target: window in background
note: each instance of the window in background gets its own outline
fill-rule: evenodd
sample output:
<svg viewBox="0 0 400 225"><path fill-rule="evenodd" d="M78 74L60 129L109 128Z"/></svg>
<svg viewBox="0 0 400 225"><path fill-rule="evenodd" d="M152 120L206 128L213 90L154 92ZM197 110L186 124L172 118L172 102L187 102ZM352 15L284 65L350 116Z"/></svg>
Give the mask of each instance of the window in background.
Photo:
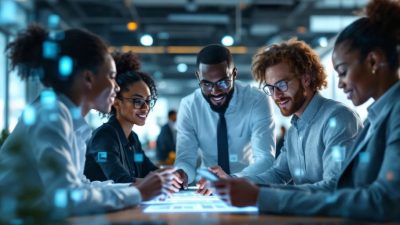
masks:
<svg viewBox="0 0 400 225"><path fill-rule="evenodd" d="M20 77L18 76L17 75L15 70L11 71L13 72L9 72L9 96L8 94L9 100L9 127L10 132L13 130L26 104L25 94L26 92L26 83L22 81Z"/></svg>
<svg viewBox="0 0 400 225"><path fill-rule="evenodd" d="M5 127L5 108L6 90L6 55L4 54L0 54L0 130L3 130ZM6 45L6 36L2 33L0 31L0 52L4 52Z"/></svg>

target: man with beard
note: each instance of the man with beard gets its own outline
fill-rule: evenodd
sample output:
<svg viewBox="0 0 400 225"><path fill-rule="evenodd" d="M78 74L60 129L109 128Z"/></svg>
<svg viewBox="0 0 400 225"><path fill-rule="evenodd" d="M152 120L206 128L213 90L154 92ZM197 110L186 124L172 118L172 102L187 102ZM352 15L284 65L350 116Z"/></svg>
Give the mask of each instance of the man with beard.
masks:
<svg viewBox="0 0 400 225"><path fill-rule="evenodd" d="M297 185L289 187L310 190L320 189L327 190L333 189L335 179L340 170L346 157L361 127L361 123L357 114L342 104L323 97L318 92L327 85L325 72L317 54L304 42L292 39L286 42L260 49L253 58L252 69L253 75L256 81L260 82L266 94L272 98L284 116L292 116L291 125L285 137L285 142L277 159L269 170L256 176L255 175L245 177L259 184L267 184L276 187L291 183Z"/></svg>
<svg viewBox="0 0 400 225"><path fill-rule="evenodd" d="M184 181L183 187L194 181L196 174L195 169L198 156L200 154L202 167L206 167L220 177L231 175L238 177L256 175L270 168L273 164L275 148L274 127L271 104L266 96L260 91L237 81L237 71L230 52L226 47L214 44L205 47L198 53L196 66L197 66L196 76L201 87L181 100L177 122L177 156L175 165L178 169L176 173ZM210 190L204 187L205 181L200 179L198 192L205 195L211 194Z"/></svg>

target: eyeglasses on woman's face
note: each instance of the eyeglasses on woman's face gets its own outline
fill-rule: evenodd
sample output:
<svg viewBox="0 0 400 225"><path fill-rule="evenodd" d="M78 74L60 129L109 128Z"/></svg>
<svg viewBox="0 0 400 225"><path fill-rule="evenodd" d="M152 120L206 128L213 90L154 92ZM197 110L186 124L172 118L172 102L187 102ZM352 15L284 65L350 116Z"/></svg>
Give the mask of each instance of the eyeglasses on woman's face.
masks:
<svg viewBox="0 0 400 225"><path fill-rule="evenodd" d="M157 99L154 98L146 99L136 97L132 98L124 97L120 96L119 99L123 100L127 100L132 103L135 109L142 109L145 104L150 108L150 109L154 107L155 104Z"/></svg>

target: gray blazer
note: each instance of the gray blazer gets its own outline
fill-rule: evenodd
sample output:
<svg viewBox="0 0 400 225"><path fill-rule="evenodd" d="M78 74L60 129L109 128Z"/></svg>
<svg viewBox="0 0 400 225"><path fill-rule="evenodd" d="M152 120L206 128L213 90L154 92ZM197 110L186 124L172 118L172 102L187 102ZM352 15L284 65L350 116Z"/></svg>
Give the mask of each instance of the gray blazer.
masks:
<svg viewBox="0 0 400 225"><path fill-rule="evenodd" d="M371 124L367 123L365 128L361 132L356 142L353 153L345 165L337 182L335 191L331 192L309 192L284 189L262 188L258 198L258 205L261 212L293 214L298 215L315 215L336 216L370 220L395 220L400 221L400 100L400 81L399 81L380 98L385 98L385 103L383 107L379 107L377 117L375 120L373 128L367 136L368 130Z"/></svg>

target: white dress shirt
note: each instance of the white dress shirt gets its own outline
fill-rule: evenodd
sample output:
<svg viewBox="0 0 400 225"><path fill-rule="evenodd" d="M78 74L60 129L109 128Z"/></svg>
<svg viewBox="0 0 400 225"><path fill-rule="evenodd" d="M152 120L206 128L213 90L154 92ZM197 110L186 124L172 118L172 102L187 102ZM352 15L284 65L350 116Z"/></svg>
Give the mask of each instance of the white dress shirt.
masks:
<svg viewBox="0 0 400 225"><path fill-rule="evenodd" d="M227 126L230 165L231 175L240 176L246 176L255 175L265 171L271 167L274 161L275 147L274 124L271 103L265 94L253 87L247 86L242 83L235 81L234 93L225 114ZM199 149L202 162L202 167L208 167L218 165L217 132L217 126L219 115L210 108L209 104L203 97L199 88L195 92L184 98L181 102L177 117L177 156L175 164L176 167L184 170L188 176L188 182L191 183L195 178L196 163Z"/></svg>

